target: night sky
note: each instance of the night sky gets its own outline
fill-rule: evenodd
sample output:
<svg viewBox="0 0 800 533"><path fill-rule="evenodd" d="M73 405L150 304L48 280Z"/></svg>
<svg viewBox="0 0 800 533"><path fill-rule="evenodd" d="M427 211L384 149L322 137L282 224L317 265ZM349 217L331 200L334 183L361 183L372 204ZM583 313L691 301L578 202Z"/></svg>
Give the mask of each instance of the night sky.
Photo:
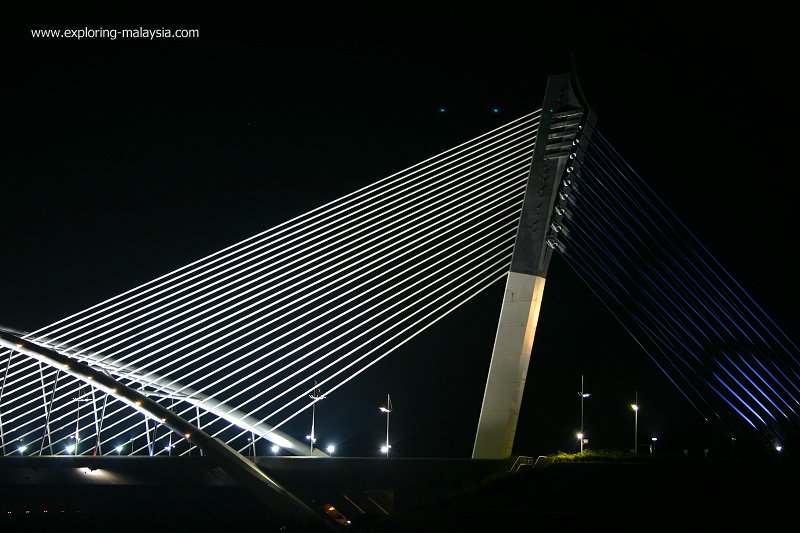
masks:
<svg viewBox="0 0 800 533"><path fill-rule="evenodd" d="M321 10L260 12L205 3L174 14L106 13L64 15L43 11L14 18L3 85L10 91L3 101L2 226L6 252L0 262L0 324L31 331L366 185L540 107L548 74L567 71L574 55L600 129L793 339L800 339L793 306L800 292L792 256L796 244L795 85L787 33L770 20L729 13L724 21L709 13L621 14L573 9L550 11L494 2L487 8L349 12L332 7ZM592 447L628 449L633 438L632 396L639 390L641 442L656 434L666 449L720 449L716 436L558 256L551 263L514 452L533 455L577 448L580 376L587 378L586 429ZM319 436L347 455L375 455L383 437L385 419L376 408L392 393L392 446L396 456L470 456L503 289L499 284L317 406ZM29 29L86 27L199 28L199 40L31 39ZM310 414L285 428L297 438L307 434Z"/></svg>

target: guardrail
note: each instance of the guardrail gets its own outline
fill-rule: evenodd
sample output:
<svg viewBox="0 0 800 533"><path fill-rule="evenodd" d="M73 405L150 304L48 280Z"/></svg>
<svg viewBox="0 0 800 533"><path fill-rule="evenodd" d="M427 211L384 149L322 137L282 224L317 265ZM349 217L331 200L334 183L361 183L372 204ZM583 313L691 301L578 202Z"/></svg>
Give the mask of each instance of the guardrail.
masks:
<svg viewBox="0 0 800 533"><path fill-rule="evenodd" d="M551 459L545 456L539 456L534 459L532 456L518 456L507 472L515 473L524 468L532 468L543 467L551 463Z"/></svg>

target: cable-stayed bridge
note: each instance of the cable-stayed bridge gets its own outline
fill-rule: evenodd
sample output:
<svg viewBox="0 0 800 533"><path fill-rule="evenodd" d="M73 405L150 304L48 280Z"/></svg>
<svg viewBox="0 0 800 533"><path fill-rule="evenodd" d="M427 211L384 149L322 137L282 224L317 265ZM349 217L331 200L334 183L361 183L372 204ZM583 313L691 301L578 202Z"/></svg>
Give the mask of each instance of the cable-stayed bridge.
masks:
<svg viewBox="0 0 800 533"><path fill-rule="evenodd" d="M308 442L281 431L287 422L312 407L315 382L329 395L356 381L361 373L425 331L482 290L505 281L507 289L475 443L475 457L502 457L510 454L549 260L556 254L589 286L681 392L710 423L733 435L748 434L771 446L788 445L798 437L797 348L634 171L596 127L590 110L562 77L552 79L543 108L445 152L152 281L28 334L3 334L0 436L4 454L116 454L121 442L126 454L177 455L200 453L188 430L172 431L164 419L174 416L243 453L257 439L266 439L290 453L308 454ZM111 383L100 389L100 374L146 398L141 406Z"/></svg>

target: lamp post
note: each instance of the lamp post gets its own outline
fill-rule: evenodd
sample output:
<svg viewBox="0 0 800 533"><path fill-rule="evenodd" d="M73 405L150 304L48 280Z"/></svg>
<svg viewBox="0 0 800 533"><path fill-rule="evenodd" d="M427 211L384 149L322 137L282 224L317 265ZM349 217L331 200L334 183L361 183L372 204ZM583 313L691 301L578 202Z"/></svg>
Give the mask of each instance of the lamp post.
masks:
<svg viewBox="0 0 800 533"><path fill-rule="evenodd" d="M638 451L638 414L639 410L638 399L638 390L635 393L635 403L631 404L631 406L634 411L635 415L634 438L634 455L636 455Z"/></svg>
<svg viewBox="0 0 800 533"><path fill-rule="evenodd" d="M387 402L386 406L380 406L379 408L380 412L386 414L386 440L385 445L380 449L384 454L385 452L387 459L389 455L389 451L391 447L389 439L389 424L390 420L389 418L392 411L392 406L390 396L391 395L387 394Z"/></svg>
<svg viewBox="0 0 800 533"><path fill-rule="evenodd" d="M584 450L585 435L584 430L584 400L592 395L584 391L584 377L582 373L581 378L581 389L578 393L580 398L581 406L580 429L578 436L580 443L580 452L582 453Z"/></svg>
<svg viewBox="0 0 800 533"><path fill-rule="evenodd" d="M650 454L653 455L654 455L655 451L655 448L657 440L658 440L657 437L652 437L651 439Z"/></svg>
<svg viewBox="0 0 800 533"><path fill-rule="evenodd" d="M310 442L310 455L313 456L313 452L314 446L316 440L315 435L315 409L316 403L320 400L326 397L320 393L316 379L314 382L314 388L312 392L313 393L308 396L313 400L312 405L312 418L311 433L306 437Z"/></svg>

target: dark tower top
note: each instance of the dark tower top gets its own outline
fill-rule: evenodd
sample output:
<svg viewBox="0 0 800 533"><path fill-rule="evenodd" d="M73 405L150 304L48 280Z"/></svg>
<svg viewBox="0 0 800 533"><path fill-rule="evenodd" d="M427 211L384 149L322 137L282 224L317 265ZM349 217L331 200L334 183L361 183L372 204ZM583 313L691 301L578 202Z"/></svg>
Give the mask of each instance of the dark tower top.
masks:
<svg viewBox="0 0 800 533"><path fill-rule="evenodd" d="M576 150L577 143L588 143L596 120L594 113L581 99L569 74L549 76L537 135L510 270L515 272L545 277L553 249L563 246L558 239L563 209L569 205L572 181L569 175L573 170L578 169L583 152Z"/></svg>

